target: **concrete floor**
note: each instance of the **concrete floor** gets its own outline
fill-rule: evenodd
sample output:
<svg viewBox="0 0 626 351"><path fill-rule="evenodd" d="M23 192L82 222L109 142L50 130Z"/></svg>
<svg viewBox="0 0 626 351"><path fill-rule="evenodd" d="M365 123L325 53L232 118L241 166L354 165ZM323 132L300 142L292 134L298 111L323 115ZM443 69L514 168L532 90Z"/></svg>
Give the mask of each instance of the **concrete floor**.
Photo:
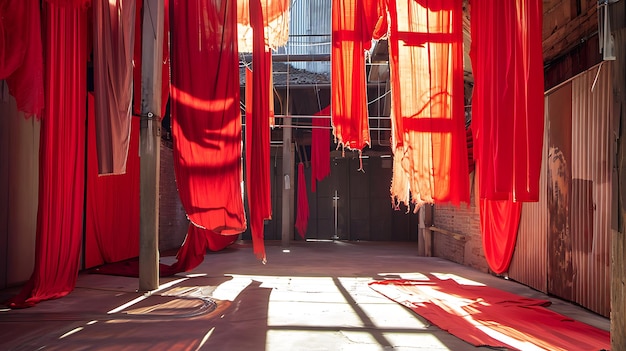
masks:
<svg viewBox="0 0 626 351"><path fill-rule="evenodd" d="M267 242L268 263L264 265L257 261L249 243L239 243L221 252L207 254L203 263L193 271L162 279L160 290L147 294L137 293L138 281L133 278L80 273L75 291L64 298L43 302L30 309L18 310L0 309L0 350L230 350L234 351L357 350L493 350L490 348L474 347L439 329L411 311L368 288L367 282L388 277L417 278L426 273L484 284L521 295L553 300L552 310L605 330L611 329L609 320L577 306L546 296L520 284L502 279L438 258L417 257L417 246L411 243L335 242L297 242L290 245L290 252L284 252L279 242ZM0 302L15 293L16 289L0 290ZM172 263L173 257L164 257L161 262Z"/></svg>

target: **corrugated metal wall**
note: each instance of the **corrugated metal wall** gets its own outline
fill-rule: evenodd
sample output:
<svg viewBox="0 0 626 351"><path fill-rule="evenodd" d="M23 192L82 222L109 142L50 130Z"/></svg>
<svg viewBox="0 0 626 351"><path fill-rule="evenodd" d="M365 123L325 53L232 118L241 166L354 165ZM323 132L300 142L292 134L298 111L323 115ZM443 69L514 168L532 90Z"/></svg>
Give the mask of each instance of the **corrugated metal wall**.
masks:
<svg viewBox="0 0 626 351"><path fill-rule="evenodd" d="M515 251L509 269L508 274L510 278L543 292L547 292L547 232L548 228L546 163L544 159L542 163L540 175L540 188L539 201L535 203L525 203L522 208ZM548 129L546 124L544 127L544 138L542 154L545 158L548 153L547 140ZM545 98L545 110L548 111L548 105L549 99Z"/></svg>
<svg viewBox="0 0 626 351"><path fill-rule="evenodd" d="M287 44L284 48L279 48L279 53L288 54L330 54L331 46L331 0L295 0L291 2L289 40ZM323 61L321 62L291 62L292 66L296 68L303 69L313 72L330 74L330 61Z"/></svg>
<svg viewBox="0 0 626 351"><path fill-rule="evenodd" d="M573 290L573 300L578 303L606 316L610 314L610 270L611 176L611 164L609 148L610 98L612 92L610 74L610 64L604 64L580 75L572 81L572 186L571 209L572 265L574 269Z"/></svg>
<svg viewBox="0 0 626 351"><path fill-rule="evenodd" d="M564 212L568 215L569 229L557 234L568 236L562 239L568 246L564 256L569 262L560 262L556 266L571 267L571 272L552 272L553 275L570 274L566 279L549 286L549 258L556 254L548 251L550 218L548 206L548 125L544 134L543 160L540 181L540 198L538 203L526 203L523 207L515 253L508 273L510 278L544 292L560 295L563 291L572 296L562 296L605 316L610 316L610 247L611 165L609 145L609 135L611 96L611 80L610 63L604 63L599 71L597 66L578 76L546 96L546 122L550 119L549 113L559 113L559 105L571 103L571 150L564 153L570 155L566 161L571 169L569 189L569 211ZM571 98L569 103L564 99L563 92ZM560 286L563 282L571 282L571 286Z"/></svg>

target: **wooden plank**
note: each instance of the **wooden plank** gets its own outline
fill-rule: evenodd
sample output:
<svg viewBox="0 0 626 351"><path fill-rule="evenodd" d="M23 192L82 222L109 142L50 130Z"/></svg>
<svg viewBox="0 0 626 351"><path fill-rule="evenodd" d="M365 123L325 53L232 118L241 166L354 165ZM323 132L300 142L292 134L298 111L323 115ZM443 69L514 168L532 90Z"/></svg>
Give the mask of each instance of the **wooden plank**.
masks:
<svg viewBox="0 0 626 351"><path fill-rule="evenodd" d="M457 240L465 242L466 240L466 236L464 235L459 234L440 228L434 226L430 226L428 230L439 233L450 236Z"/></svg>
<svg viewBox="0 0 626 351"><path fill-rule="evenodd" d="M583 14L563 23L557 21L550 24L551 19L558 18L559 14L552 14L548 13L544 14L543 50L544 62L549 62L561 54L568 51L590 36L597 31L597 7L593 6L583 11ZM547 29L546 26L553 26L551 29Z"/></svg>
<svg viewBox="0 0 626 351"><path fill-rule="evenodd" d="M157 289L159 285L159 263L158 240L159 216L160 134L161 124L160 120L161 102L162 66L164 15L164 2L160 0L144 0L142 34L142 79L141 106L142 118L140 126L140 230L139 267L139 291L148 291Z"/></svg>

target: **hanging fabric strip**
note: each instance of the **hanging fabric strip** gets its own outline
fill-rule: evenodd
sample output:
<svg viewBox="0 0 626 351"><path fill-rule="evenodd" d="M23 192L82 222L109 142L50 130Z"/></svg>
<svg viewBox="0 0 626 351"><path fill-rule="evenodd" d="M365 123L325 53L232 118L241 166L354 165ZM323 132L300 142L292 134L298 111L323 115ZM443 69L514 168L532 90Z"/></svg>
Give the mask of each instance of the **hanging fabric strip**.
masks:
<svg viewBox="0 0 626 351"><path fill-rule="evenodd" d="M271 220L271 196L269 159L270 139L270 111L269 107L271 62L267 57L272 55L265 43L263 27L263 11L260 0L250 0L250 24L254 30L253 41L253 70L251 78L247 69L246 94L246 182L250 222L254 253L262 261L266 260L264 245L264 220Z"/></svg>
<svg viewBox="0 0 626 351"><path fill-rule="evenodd" d="M475 157L480 163L480 197L493 200L538 201L540 168L542 155L544 109L543 96L543 62L541 44L542 16L542 2L538 0L520 0L489 3L479 1L472 5L472 41L471 56L475 84L473 96L472 128L475 138Z"/></svg>
<svg viewBox="0 0 626 351"><path fill-rule="evenodd" d="M263 26L264 30L265 44L268 48L273 49L286 45L288 39L289 31L290 14L289 10L290 4L290 0L261 0L261 4L263 16ZM254 47L253 30L250 0L237 0L237 21L238 47L240 52L252 52Z"/></svg>
<svg viewBox="0 0 626 351"><path fill-rule="evenodd" d="M41 37L40 4L38 0L8 0L0 2L0 80L6 79L10 92L16 99L18 110L24 112L27 117L36 115L38 119L43 111L44 99L42 41Z"/></svg>
<svg viewBox="0 0 626 351"><path fill-rule="evenodd" d="M174 165L179 195L190 220L194 225L224 235L236 235L246 230L246 221L243 207L241 183L242 179L241 160L241 117L240 112L238 56L236 36L236 2L232 0L218 2L206 0L173 0L171 15L171 107Z"/></svg>
<svg viewBox="0 0 626 351"><path fill-rule="evenodd" d="M88 56L87 47L87 11L83 8L60 7L51 3L44 3L44 21L45 91L46 97L45 114L41 126L40 157L40 184L34 271L28 283L10 303L11 307L29 307L41 301L65 296L74 289L78 273L83 227L85 140L86 64Z"/></svg>
<svg viewBox="0 0 626 351"><path fill-rule="evenodd" d="M297 200L297 207L295 227L298 233L302 239L306 239L306 231L308 226L309 214L309 208L308 199L305 176L304 171L304 165L301 161L298 166L298 177Z"/></svg>
<svg viewBox="0 0 626 351"><path fill-rule="evenodd" d="M130 139L131 121L132 86L133 82L132 69L135 11L135 0L94 0L93 4L94 40L94 80L97 152L98 152L98 174L125 174Z"/></svg>
<svg viewBox="0 0 626 351"><path fill-rule="evenodd" d="M390 2L390 56L392 107L392 132L394 159L391 195L396 206L402 202L408 207L410 202L419 206L424 203L447 202L457 205L461 202L469 203L469 185L463 104L464 100L463 73L462 21L462 0L434 1L401 0Z"/></svg>
<svg viewBox="0 0 626 351"><path fill-rule="evenodd" d="M362 150L365 146L370 144L365 69L365 51L370 48L373 34L379 19L384 13L383 1L375 0L332 0L332 40L331 63L331 90L332 122L334 134L338 144L349 149Z"/></svg>
<svg viewBox="0 0 626 351"><path fill-rule="evenodd" d="M505 200L494 200L480 199L480 218L482 238L483 250L490 269L497 274L501 274L507 271L511 261L515 247L519 222L521 213L522 203Z"/></svg>
<svg viewBox="0 0 626 351"><path fill-rule="evenodd" d="M312 119L311 158L311 191L315 193L317 182L322 180L330 174L330 106L327 107L316 113L315 116L320 116Z"/></svg>
<svg viewBox="0 0 626 351"><path fill-rule="evenodd" d="M99 176L96 147L96 134L94 96L89 93L88 110L88 141L85 225L85 249L84 256L86 269L105 263L116 262L139 256L139 246L140 198L139 192L140 178L139 143L139 118L133 118L131 124L131 131L128 158L125 174L105 176Z"/></svg>

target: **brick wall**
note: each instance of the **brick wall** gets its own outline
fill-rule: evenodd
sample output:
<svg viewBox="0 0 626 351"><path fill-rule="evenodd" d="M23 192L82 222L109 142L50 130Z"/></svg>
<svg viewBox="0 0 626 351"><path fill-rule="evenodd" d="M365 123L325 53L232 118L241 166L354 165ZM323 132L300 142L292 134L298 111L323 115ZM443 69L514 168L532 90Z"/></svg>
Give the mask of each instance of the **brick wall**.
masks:
<svg viewBox="0 0 626 351"><path fill-rule="evenodd" d="M183 242L188 228L189 222L177 192L173 162L173 152L171 142L161 140L160 169L159 226L159 249L161 252L169 250L174 250L179 248Z"/></svg>
<svg viewBox="0 0 626 351"><path fill-rule="evenodd" d="M470 179L471 185L471 197L469 206L466 204L462 204L458 207L450 205L434 205L434 226L467 236L465 243L445 235L434 233L434 256L441 257L471 267L484 272L488 272L488 266L482 248L482 240L480 230L480 221L478 208L476 206L473 172Z"/></svg>

